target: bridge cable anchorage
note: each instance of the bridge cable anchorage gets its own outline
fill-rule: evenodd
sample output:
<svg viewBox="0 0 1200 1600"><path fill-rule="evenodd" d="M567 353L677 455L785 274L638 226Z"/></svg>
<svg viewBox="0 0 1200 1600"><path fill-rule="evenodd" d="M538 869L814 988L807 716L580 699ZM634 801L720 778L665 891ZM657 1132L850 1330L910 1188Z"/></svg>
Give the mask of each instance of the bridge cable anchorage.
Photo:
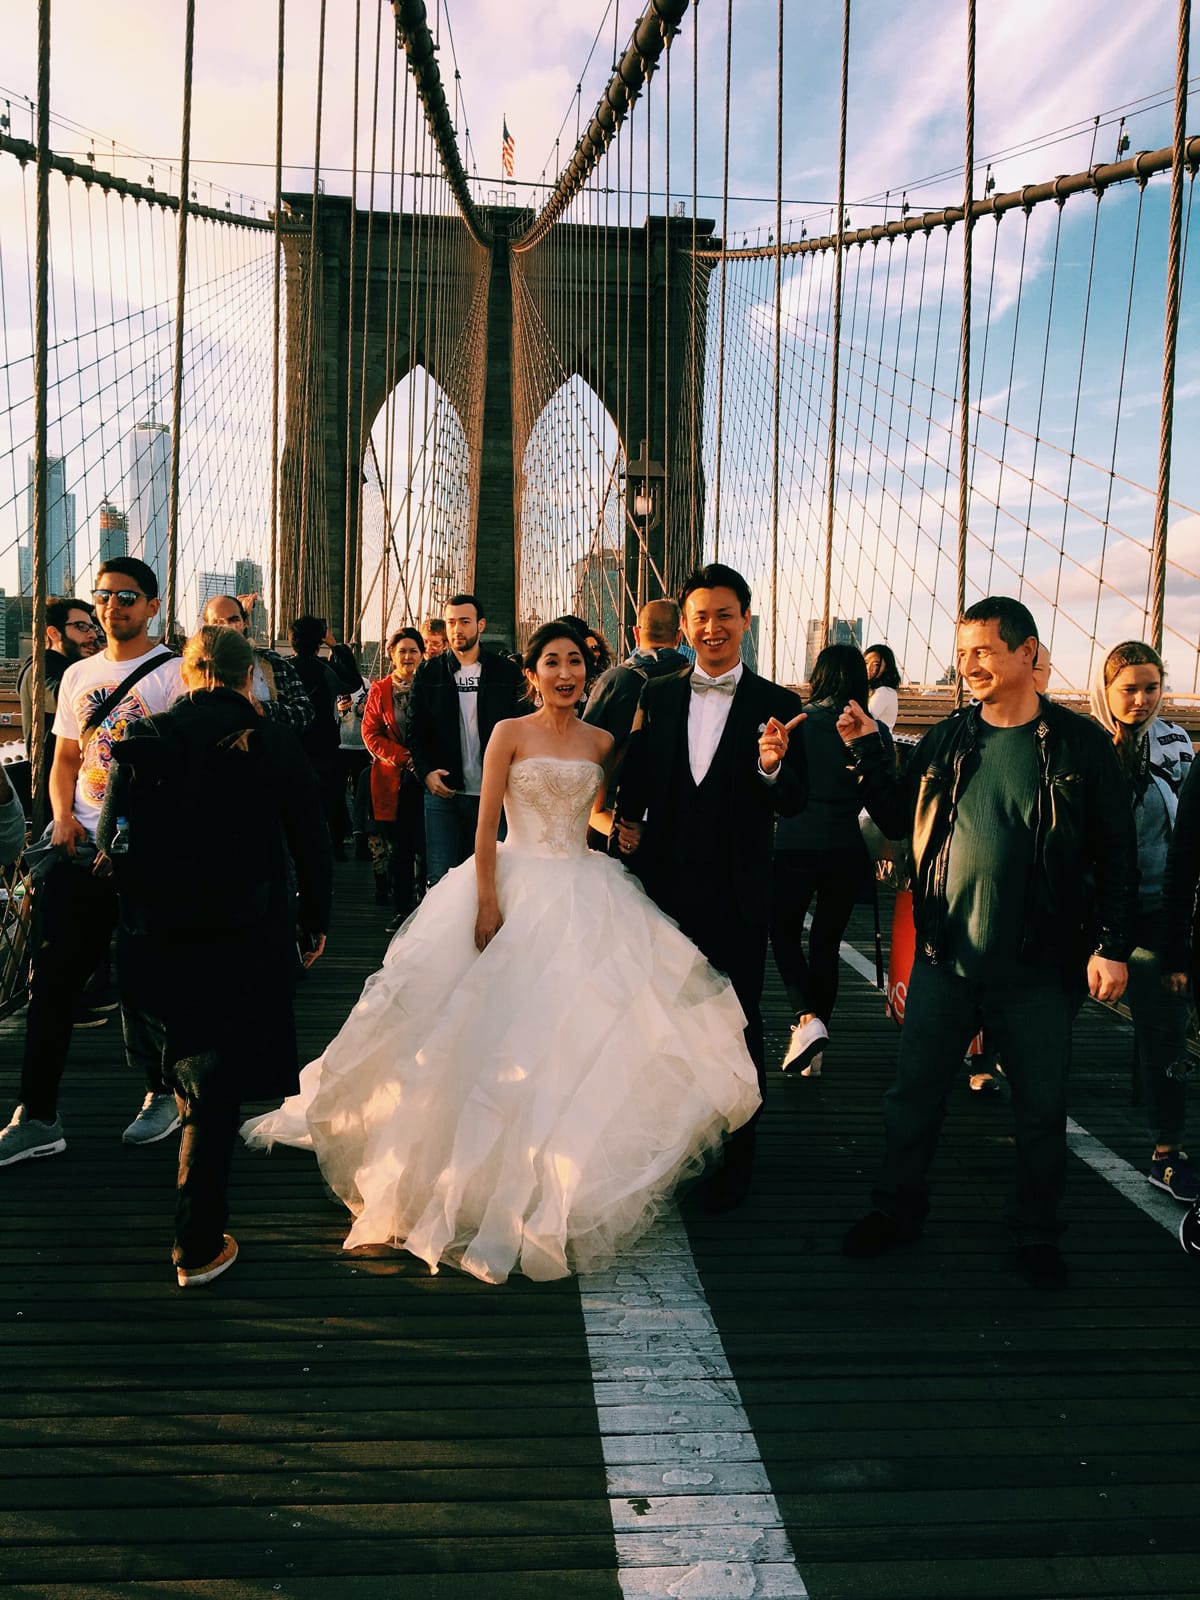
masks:
<svg viewBox="0 0 1200 1600"><path fill-rule="evenodd" d="M399 44L406 54L410 72L425 110L427 122L445 177L472 238L479 246L490 248L491 235L473 200L460 154L436 54L436 45L429 30L425 0L392 0Z"/></svg>
<svg viewBox="0 0 1200 1600"><path fill-rule="evenodd" d="M1191 0L1179 0L1176 96L1169 222L1160 451L1151 566L1151 643L1161 652L1164 627L1168 518L1171 471L1176 365L1181 294L1183 235L1183 173L1187 147L1186 128Z"/></svg>
<svg viewBox="0 0 1200 1600"><path fill-rule="evenodd" d="M554 190L526 231L511 239L510 248L517 254L531 249L541 241L577 195L616 136L628 112L656 67L663 50L668 49L688 8L689 0L651 0L635 25L628 46L620 58L592 116Z"/></svg>

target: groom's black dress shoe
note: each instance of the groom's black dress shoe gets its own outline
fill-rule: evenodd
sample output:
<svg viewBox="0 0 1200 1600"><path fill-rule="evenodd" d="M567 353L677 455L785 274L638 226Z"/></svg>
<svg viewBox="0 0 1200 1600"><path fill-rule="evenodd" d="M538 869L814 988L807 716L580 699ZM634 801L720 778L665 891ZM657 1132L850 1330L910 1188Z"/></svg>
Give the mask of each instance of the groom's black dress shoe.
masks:
<svg viewBox="0 0 1200 1600"><path fill-rule="evenodd" d="M852 1226L843 1237L841 1248L843 1254L849 1257L861 1259L878 1257L919 1237L922 1231L919 1225L906 1224L886 1212L874 1209Z"/></svg>
<svg viewBox="0 0 1200 1600"><path fill-rule="evenodd" d="M725 1213L738 1207L746 1200L750 1187L752 1172L749 1166L731 1165L726 1164L719 1169L705 1182L700 1190L700 1202L706 1212L713 1215Z"/></svg>

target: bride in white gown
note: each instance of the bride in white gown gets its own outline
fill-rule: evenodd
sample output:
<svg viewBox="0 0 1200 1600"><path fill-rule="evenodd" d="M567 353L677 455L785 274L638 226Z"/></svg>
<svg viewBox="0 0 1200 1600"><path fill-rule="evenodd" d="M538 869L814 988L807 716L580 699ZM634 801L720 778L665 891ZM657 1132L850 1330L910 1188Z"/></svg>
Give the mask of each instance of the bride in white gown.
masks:
<svg viewBox="0 0 1200 1600"><path fill-rule="evenodd" d="M603 1267L650 1226L675 1185L751 1116L760 1102L755 1073L743 1041L744 1016L731 988L619 863L586 848L589 813L599 821L612 738L575 715L586 673L582 644L563 624L546 624L530 644L525 670L541 704L532 715L498 724L486 749L475 857L443 877L400 931L335 1040L301 1075L299 1094L242 1128L249 1145L291 1144L313 1149L330 1186L355 1217L344 1247L384 1242L402 1247L436 1269L441 1260L497 1284L515 1270L540 1280ZM506 843L495 843L502 801L509 825Z"/></svg>

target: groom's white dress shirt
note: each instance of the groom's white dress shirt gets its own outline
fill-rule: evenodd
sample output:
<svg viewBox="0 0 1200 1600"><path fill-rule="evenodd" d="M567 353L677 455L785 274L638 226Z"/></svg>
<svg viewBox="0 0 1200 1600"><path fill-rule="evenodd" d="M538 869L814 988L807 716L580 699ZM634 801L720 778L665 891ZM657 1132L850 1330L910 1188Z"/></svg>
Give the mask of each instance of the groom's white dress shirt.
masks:
<svg viewBox="0 0 1200 1600"><path fill-rule="evenodd" d="M733 701L733 694L716 692L698 693L693 690L689 697L688 735L689 763L693 780L697 786L702 782L711 765L725 728ZM736 689L743 672L743 663L739 661L731 671L713 678L698 666L694 667L692 682L722 682L729 679Z"/></svg>

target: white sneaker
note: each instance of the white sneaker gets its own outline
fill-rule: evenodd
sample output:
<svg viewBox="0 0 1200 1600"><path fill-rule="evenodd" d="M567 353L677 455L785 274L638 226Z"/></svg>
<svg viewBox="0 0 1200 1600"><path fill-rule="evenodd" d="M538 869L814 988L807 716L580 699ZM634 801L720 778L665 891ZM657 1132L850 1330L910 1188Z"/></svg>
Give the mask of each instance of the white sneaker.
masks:
<svg viewBox="0 0 1200 1600"><path fill-rule="evenodd" d="M180 1125L180 1118L174 1094L170 1093L155 1094L152 1090L146 1094L141 1108L131 1124L122 1133L123 1142L135 1145L145 1145L164 1139Z"/></svg>
<svg viewBox="0 0 1200 1600"><path fill-rule="evenodd" d="M781 1070L785 1073L806 1067L813 1058L821 1053L824 1044L829 1038L826 1026L819 1018L813 1017L808 1023L794 1025L789 1045L781 1064Z"/></svg>

